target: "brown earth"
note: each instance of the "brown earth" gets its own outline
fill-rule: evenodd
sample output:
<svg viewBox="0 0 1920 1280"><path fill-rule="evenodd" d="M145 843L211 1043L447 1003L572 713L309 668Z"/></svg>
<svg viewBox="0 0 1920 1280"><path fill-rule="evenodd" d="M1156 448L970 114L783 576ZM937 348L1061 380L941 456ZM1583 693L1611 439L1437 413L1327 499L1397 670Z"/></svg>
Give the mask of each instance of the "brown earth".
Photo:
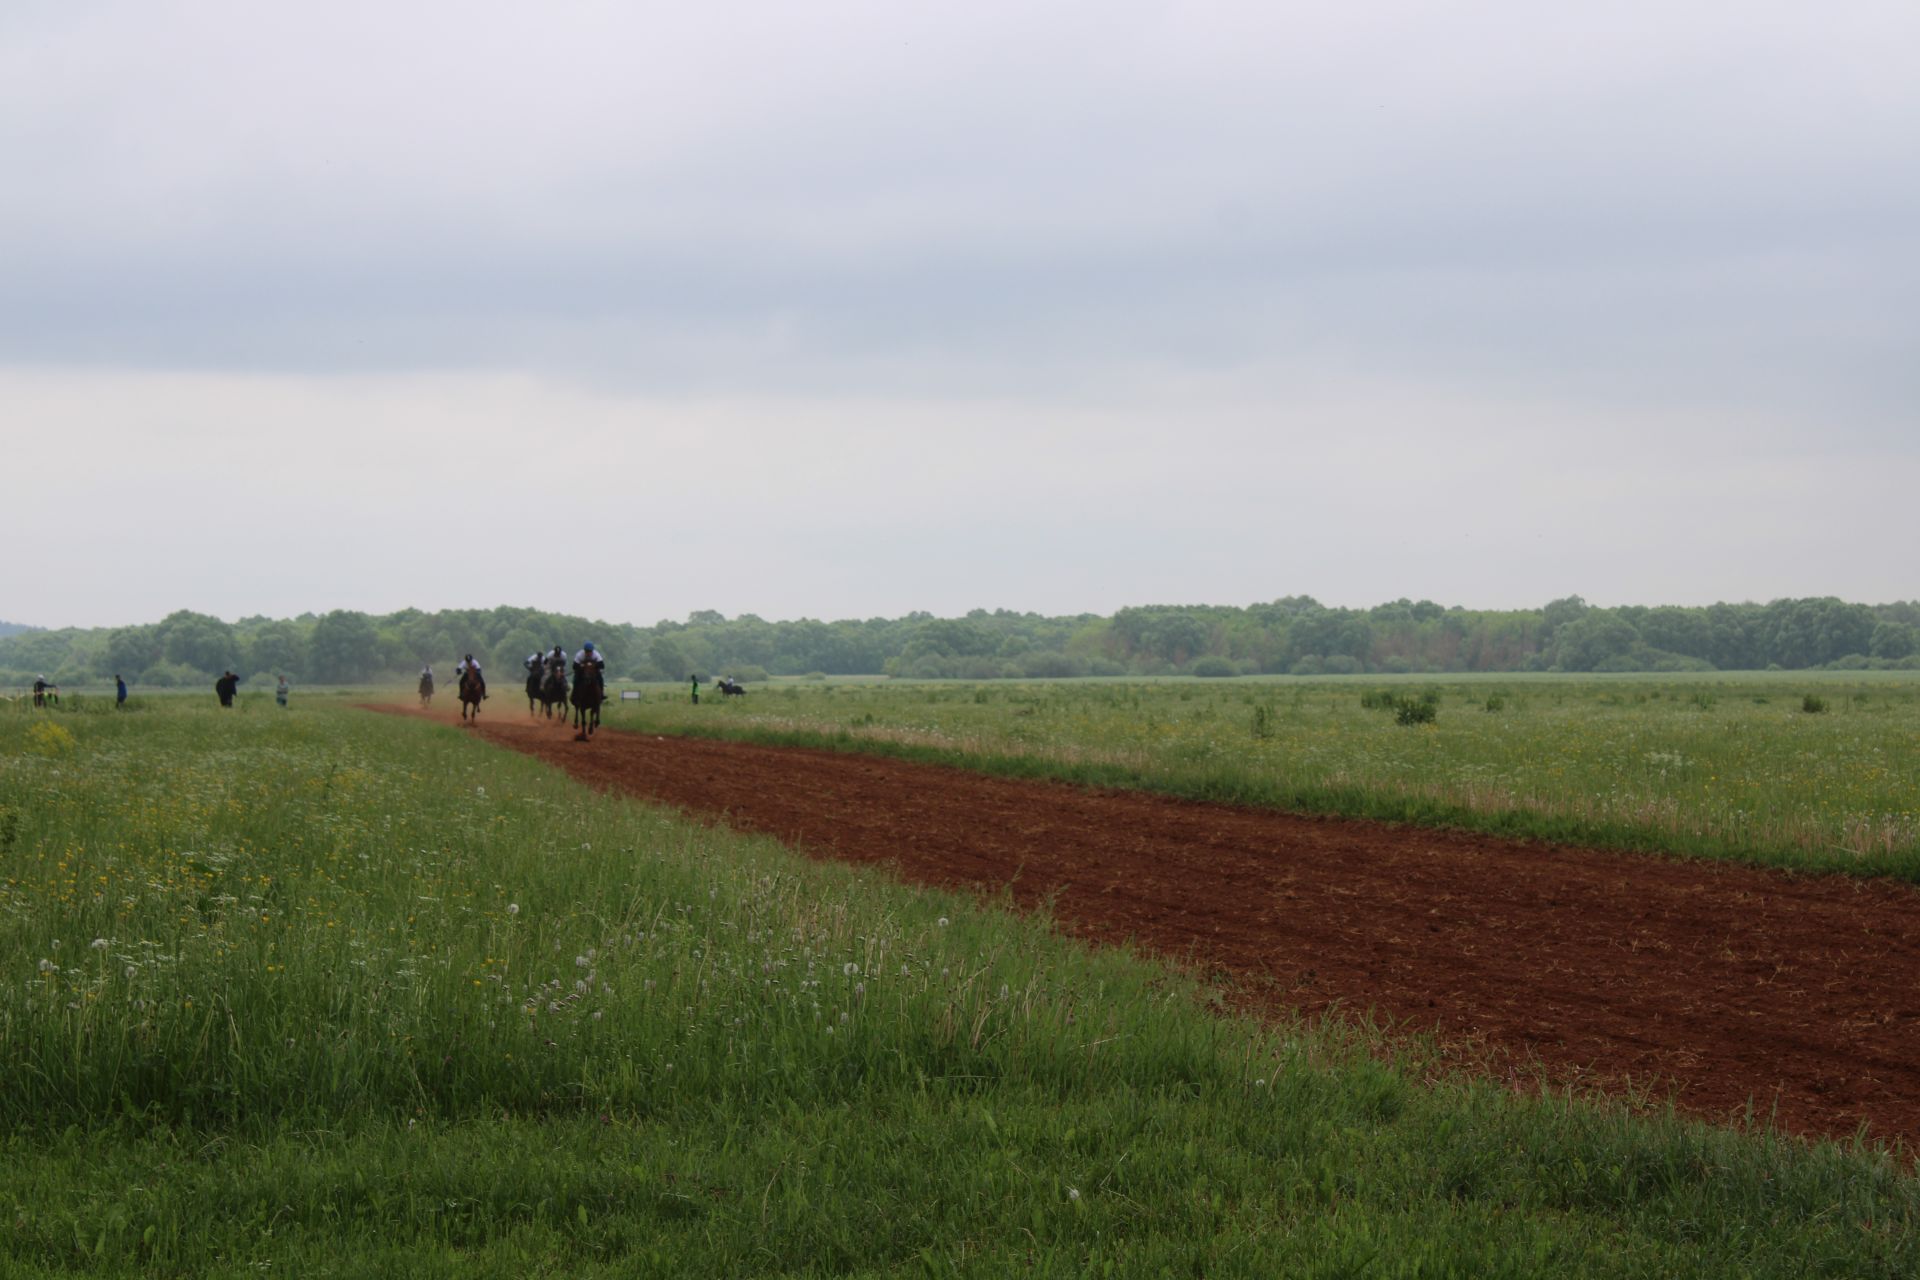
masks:
<svg viewBox="0 0 1920 1280"><path fill-rule="evenodd" d="M1408 1031L1431 1031L1482 1065L1523 1077L1535 1062L1551 1081L1650 1089L1709 1119L1736 1119L1748 1106L1792 1133L1920 1140L1920 891L1903 884L1762 870L1192 802L1146 794L1011 780L879 757L604 730L587 744L547 721L487 716L479 736L554 764L582 780L780 838L815 856L884 864L908 881L1010 894L1023 907L1049 901L1062 928L1095 941L1125 941L1230 975L1251 1004L1277 1011L1371 1010Z"/></svg>

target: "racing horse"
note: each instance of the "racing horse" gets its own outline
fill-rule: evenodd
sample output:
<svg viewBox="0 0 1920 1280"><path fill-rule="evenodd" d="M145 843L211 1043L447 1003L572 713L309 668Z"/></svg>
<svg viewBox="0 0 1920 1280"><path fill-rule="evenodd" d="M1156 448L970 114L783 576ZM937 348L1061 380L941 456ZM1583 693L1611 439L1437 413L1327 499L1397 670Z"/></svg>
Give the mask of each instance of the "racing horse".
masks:
<svg viewBox="0 0 1920 1280"><path fill-rule="evenodd" d="M525 689L528 699L530 717L535 714L537 706L542 700L543 679L545 668L543 663L534 663L528 667Z"/></svg>
<svg viewBox="0 0 1920 1280"><path fill-rule="evenodd" d="M566 713L565 708L568 702L568 684L563 667L550 665L545 668L544 679L539 690L539 699L548 718L554 717L556 707L561 708L560 714L564 720Z"/></svg>
<svg viewBox="0 0 1920 1280"><path fill-rule="evenodd" d="M730 677L725 677L718 682L718 687L723 697L744 697L747 691L745 687Z"/></svg>
<svg viewBox="0 0 1920 1280"><path fill-rule="evenodd" d="M472 720L476 721L480 711L480 703L486 696L484 682L479 672L470 667L461 673L458 689L463 721Z"/></svg>
<svg viewBox="0 0 1920 1280"><path fill-rule="evenodd" d="M421 705L423 709L430 706L434 692L434 679L430 673L423 672L419 680L418 691Z"/></svg>
<svg viewBox="0 0 1920 1280"><path fill-rule="evenodd" d="M587 741L599 725L601 704L604 700L603 669L597 664L575 664L575 675L570 700L574 709L575 741Z"/></svg>

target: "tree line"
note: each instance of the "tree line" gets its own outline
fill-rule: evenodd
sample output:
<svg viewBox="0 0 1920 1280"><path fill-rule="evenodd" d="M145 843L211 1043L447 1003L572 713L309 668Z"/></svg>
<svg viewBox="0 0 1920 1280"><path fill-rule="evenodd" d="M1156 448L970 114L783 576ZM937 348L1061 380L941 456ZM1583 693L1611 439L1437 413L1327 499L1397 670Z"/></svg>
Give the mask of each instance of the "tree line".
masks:
<svg viewBox="0 0 1920 1280"><path fill-rule="evenodd" d="M373 615L347 610L283 619L249 617L233 622L183 609L151 624L115 628L28 630L0 637L0 680L18 685L41 675L69 685L119 676L146 687L202 686L229 669L252 681L284 674L303 683L350 684L409 678L430 662L443 669L468 652L497 672L516 672L524 656L560 643L570 652L590 637L609 657L614 678L645 681L728 674L750 681L773 675L855 675L971 679L1160 675L1701 671L1781 668L1920 669L1920 600L1868 606L1828 597L1689 607L1596 607L1573 595L1527 610L1479 611L1403 599L1365 609L1330 607L1296 595L1253 606L1138 606L1103 615L1056 616L982 609L949 619L918 612L898 618L775 621L703 611L647 627L514 607Z"/></svg>

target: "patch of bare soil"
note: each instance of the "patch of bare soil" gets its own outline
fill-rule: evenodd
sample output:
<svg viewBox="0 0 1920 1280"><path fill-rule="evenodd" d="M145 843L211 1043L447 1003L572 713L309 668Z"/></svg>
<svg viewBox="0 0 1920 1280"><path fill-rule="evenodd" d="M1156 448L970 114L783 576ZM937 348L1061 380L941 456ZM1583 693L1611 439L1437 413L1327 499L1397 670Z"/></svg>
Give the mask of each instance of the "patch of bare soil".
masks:
<svg viewBox="0 0 1920 1280"><path fill-rule="evenodd" d="M489 715L476 731L489 741L542 758L582 780L785 840L813 856L885 864L906 881L1010 894L1022 906L1049 901L1062 927L1093 941L1124 942L1231 974L1250 1006L1306 1012L1371 1009L1409 1030L1432 1030L1482 1061L1537 1062L1552 1080L1671 1090L1687 1111L1726 1121L1753 1107L1790 1132L1846 1137L1865 1125L1878 1137L1920 1140L1920 891L1901 884L1648 857L999 778L879 757L605 731L586 744L546 720Z"/></svg>

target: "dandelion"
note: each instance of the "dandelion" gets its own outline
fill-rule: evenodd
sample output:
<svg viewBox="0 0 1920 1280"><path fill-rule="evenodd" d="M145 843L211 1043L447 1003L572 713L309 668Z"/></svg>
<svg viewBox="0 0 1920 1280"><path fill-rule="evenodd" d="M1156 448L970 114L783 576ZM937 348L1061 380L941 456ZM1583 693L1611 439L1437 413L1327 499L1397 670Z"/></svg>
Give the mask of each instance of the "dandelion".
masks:
<svg viewBox="0 0 1920 1280"><path fill-rule="evenodd" d="M597 1010L592 1013L592 1020L597 1022L603 1019L603 1011Z"/></svg>
<svg viewBox="0 0 1920 1280"><path fill-rule="evenodd" d="M90 944L91 949L102 951L106 950L110 944L106 938L102 937L96 937Z"/></svg>
<svg viewBox="0 0 1920 1280"><path fill-rule="evenodd" d="M131 980L137 976L137 968L132 965L128 965L124 971L126 979Z"/></svg>
<svg viewBox="0 0 1920 1280"><path fill-rule="evenodd" d="M856 999L863 998L866 992L866 986L863 981L855 984L853 991Z"/></svg>
<svg viewBox="0 0 1920 1280"><path fill-rule="evenodd" d="M1067 1197L1071 1201L1078 1201L1081 1197L1081 1192L1076 1187L1067 1187Z"/></svg>
<svg viewBox="0 0 1920 1280"><path fill-rule="evenodd" d="M852 976L856 975L860 972L858 964L853 962L847 962L843 967L843 975L848 976Z"/></svg>
<svg viewBox="0 0 1920 1280"><path fill-rule="evenodd" d="M590 963L589 958L584 955L577 955L574 961L576 968L587 968Z"/></svg>
<svg viewBox="0 0 1920 1280"><path fill-rule="evenodd" d="M517 916L521 910L518 903L509 903L506 910L509 916Z"/></svg>
<svg viewBox="0 0 1920 1280"><path fill-rule="evenodd" d="M55 971L56 967L54 963L49 959L44 958L39 961L38 970L43 974Z"/></svg>
<svg viewBox="0 0 1920 1280"><path fill-rule="evenodd" d="M945 916L938 917L937 923L938 927L945 928L949 926L950 922L949 918Z"/></svg>
<svg viewBox="0 0 1920 1280"><path fill-rule="evenodd" d="M841 1011L838 1016L838 1021L842 1026L848 1023L850 1016L847 1011Z"/></svg>

